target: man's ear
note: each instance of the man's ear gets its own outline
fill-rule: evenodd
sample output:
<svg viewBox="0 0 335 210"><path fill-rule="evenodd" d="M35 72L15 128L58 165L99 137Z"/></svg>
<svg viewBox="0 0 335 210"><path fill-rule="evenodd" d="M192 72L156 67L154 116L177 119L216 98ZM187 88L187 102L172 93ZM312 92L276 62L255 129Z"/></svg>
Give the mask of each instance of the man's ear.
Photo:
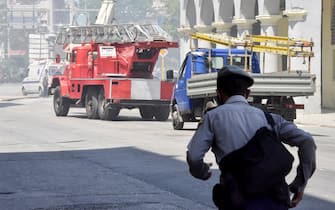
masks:
<svg viewBox="0 0 335 210"><path fill-rule="evenodd" d="M250 94L251 90L250 92L250 89L247 89L246 91L245 98L248 98Z"/></svg>
<svg viewBox="0 0 335 210"><path fill-rule="evenodd" d="M224 104L228 97L225 95L224 91L220 90L217 90L217 93L218 105L220 105Z"/></svg>

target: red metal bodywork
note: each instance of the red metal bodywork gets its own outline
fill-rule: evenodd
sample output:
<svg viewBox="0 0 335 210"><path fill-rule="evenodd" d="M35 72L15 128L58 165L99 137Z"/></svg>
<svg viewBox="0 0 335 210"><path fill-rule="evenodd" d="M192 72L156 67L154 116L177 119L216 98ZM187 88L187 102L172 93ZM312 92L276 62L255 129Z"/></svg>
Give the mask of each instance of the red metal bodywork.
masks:
<svg viewBox="0 0 335 210"><path fill-rule="evenodd" d="M154 67L158 58L160 49L169 48L175 48L179 46L176 42L162 41L150 41L148 42L120 43L95 43L83 44L79 46L73 47L69 56L70 60L63 75L54 77L54 82L57 82L61 89L61 96L74 100L84 100L85 90L89 87L103 87L106 99L114 103L122 103L122 99L128 102L131 100L140 101L163 101L169 102L173 91L173 82L165 81L159 81L153 78L153 74Z"/></svg>

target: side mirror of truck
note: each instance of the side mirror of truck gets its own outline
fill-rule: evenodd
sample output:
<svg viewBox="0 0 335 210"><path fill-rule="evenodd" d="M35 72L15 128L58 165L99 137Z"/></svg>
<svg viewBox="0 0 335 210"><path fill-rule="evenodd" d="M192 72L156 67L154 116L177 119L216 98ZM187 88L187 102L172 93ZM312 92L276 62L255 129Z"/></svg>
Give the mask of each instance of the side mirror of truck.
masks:
<svg viewBox="0 0 335 210"><path fill-rule="evenodd" d="M166 73L166 78L168 81L172 81L174 78L174 71L170 69L171 70L167 70Z"/></svg>

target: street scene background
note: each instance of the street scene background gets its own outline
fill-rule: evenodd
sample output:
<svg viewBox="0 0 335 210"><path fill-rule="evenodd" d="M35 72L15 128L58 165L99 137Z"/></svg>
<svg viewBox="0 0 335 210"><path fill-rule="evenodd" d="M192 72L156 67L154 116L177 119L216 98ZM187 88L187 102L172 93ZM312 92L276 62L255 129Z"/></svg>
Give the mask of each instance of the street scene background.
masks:
<svg viewBox="0 0 335 210"><path fill-rule="evenodd" d="M68 117L56 117L53 112L52 97L39 97L32 95L23 98L20 93L20 84L0 84L0 159L0 209L8 210L25 209L76 209L161 209L165 210L178 209L215 209L211 199L211 188L218 181L219 171L211 154L206 157L206 161L214 163L213 169L214 175L209 181L202 181L194 179L188 172L186 161L186 147L188 142L195 130L197 124L191 123L185 125L185 129L179 131L173 130L171 120L166 122L148 121L142 121L137 110L122 110L117 121L87 120L85 109L72 107ZM335 179L334 131L335 119L334 115L330 113L325 113L317 116L309 115L316 120L309 121L308 115L298 115L298 126L312 134L317 144L317 170L307 186L304 199L296 210L333 210L335 206L335 190L333 186ZM288 182L294 175L294 169L288 178Z"/></svg>

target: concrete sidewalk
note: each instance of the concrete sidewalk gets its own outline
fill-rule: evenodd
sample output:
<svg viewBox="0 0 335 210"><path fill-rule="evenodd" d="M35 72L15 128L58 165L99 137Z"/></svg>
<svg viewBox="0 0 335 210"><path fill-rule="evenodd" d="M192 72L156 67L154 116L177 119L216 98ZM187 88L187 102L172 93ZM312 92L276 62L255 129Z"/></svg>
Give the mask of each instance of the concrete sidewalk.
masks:
<svg viewBox="0 0 335 210"><path fill-rule="evenodd" d="M294 122L297 124L306 125L317 126L324 127L328 127L335 128L335 110L323 109L321 114L306 114L302 112L298 112L297 114L297 118Z"/></svg>

